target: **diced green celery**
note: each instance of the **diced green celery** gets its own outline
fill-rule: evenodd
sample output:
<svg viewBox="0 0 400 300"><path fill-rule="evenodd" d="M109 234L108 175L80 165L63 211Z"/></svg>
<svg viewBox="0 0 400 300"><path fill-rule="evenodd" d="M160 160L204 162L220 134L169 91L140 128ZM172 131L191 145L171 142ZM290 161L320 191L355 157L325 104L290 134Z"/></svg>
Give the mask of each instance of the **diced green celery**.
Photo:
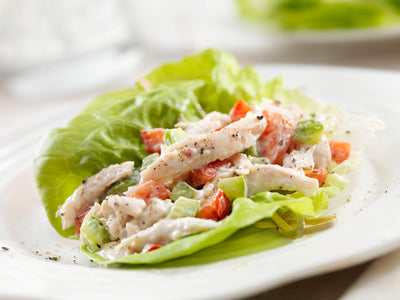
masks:
<svg viewBox="0 0 400 300"><path fill-rule="evenodd" d="M151 154L147 156L143 159L142 164L141 171L145 170L148 166L152 164L159 156L159 154L158 153L155 153Z"/></svg>
<svg viewBox="0 0 400 300"><path fill-rule="evenodd" d="M249 159L252 164L269 164L269 159L266 157L260 157L248 156Z"/></svg>
<svg viewBox="0 0 400 300"><path fill-rule="evenodd" d="M168 146L173 144L184 139L188 138L188 135L181 129L183 128L178 128L174 129L167 129L164 135L164 138L163 138L165 145L167 145Z"/></svg>
<svg viewBox="0 0 400 300"><path fill-rule="evenodd" d="M304 120L297 123L293 136L293 139L304 143L313 145L319 143L321 140L323 135L324 129L324 128L323 124L319 121L315 119L307 119L309 120Z"/></svg>
<svg viewBox="0 0 400 300"><path fill-rule="evenodd" d="M219 180L218 184L218 188L222 190L228 198L232 201L237 198L242 197L247 197L247 191L248 191L246 178L244 176L240 176L238 177L224 178Z"/></svg>
<svg viewBox="0 0 400 300"><path fill-rule="evenodd" d="M107 230L100 221L97 217L91 215L87 219L82 225L80 229L82 242L93 252L100 250L103 245L111 241L110 236Z"/></svg>
<svg viewBox="0 0 400 300"><path fill-rule="evenodd" d="M170 211L168 215L169 218L173 218L173 219L185 217L195 217L197 214L198 210L200 206L200 202L196 200L190 199L183 197L179 197L175 202Z"/></svg>
<svg viewBox="0 0 400 300"><path fill-rule="evenodd" d="M121 195L131 186L138 184L140 179L140 175L138 171L134 171L132 175L124 178L120 180L115 183L109 188L104 196L104 199L106 196L113 195Z"/></svg>
<svg viewBox="0 0 400 300"><path fill-rule="evenodd" d="M176 185L172 190L170 194L170 198L172 201L176 201L178 198L182 196L188 198L192 198L195 196L196 190L183 181L179 181Z"/></svg>
<svg viewBox="0 0 400 300"><path fill-rule="evenodd" d="M257 147L254 145L244 150L242 153L248 156L257 157L258 157Z"/></svg>

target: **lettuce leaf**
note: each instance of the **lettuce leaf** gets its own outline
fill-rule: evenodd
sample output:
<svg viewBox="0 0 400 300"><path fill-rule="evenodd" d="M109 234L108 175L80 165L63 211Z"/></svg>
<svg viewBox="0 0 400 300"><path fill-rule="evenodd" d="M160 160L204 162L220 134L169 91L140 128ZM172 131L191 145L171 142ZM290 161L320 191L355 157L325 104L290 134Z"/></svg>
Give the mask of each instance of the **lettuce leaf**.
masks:
<svg viewBox="0 0 400 300"><path fill-rule="evenodd" d="M148 91L137 82L137 87L100 96L92 102L63 128L52 129L47 135L35 161L35 180L50 223L61 236L75 239L74 228L62 230L61 219L55 217L56 211L82 182L87 177L91 176L110 164L131 160L135 161L135 168L139 169L146 154L139 130L157 127L172 128L179 118L195 121L203 117L205 113L215 110L227 113L240 97L251 103L257 103L264 97L278 99L285 103L295 103L306 109L326 109L325 105L309 104L311 100L296 91L287 90L283 87L281 78L264 83L253 67L241 68L233 57L226 53L214 50L207 50L197 55L189 56L178 62L166 64L149 73L145 78L152 87ZM287 239L279 237L276 233L257 230L249 226L262 219L270 217L278 207L286 205L295 211L307 215L318 215L327 208L329 196L338 194L342 187L342 182L332 180L331 187L321 188L315 197L306 197L298 193L287 195L268 192L249 198L236 199L233 204L233 211L229 217L224 220L222 225L211 231L187 237L173 242L158 250L142 254L135 254L113 260L108 260L82 247L82 251L100 263L106 264L111 263L147 264L160 263L198 252L185 260L195 263L207 262L213 259L222 259L255 252L286 243ZM259 237L265 233L265 244L261 245L255 237ZM226 244L233 246L226 249ZM202 253L208 253L205 258Z"/></svg>
<svg viewBox="0 0 400 300"><path fill-rule="evenodd" d="M182 117L190 121L196 121L206 113L215 110L227 113L239 97L243 97L251 102L257 102L263 97L271 97L282 84L281 79L277 79L265 84L253 67L241 69L232 55L214 50L207 50L199 54L187 57L180 62L165 64L149 74L145 77L152 85L152 89L147 91L138 84L137 88L111 93L99 97L92 102L77 116L68 123L66 127L51 130L46 136L35 161L35 176L37 187L50 222L59 234L65 237L74 238L74 228L63 230L60 218L55 217L56 211L82 182L83 179L96 173L108 165L129 160L135 161L135 167L140 167L142 160L147 154L139 134L141 129L159 127L171 129L178 119Z"/></svg>
<svg viewBox="0 0 400 300"><path fill-rule="evenodd" d="M101 264L113 264L117 263L138 264L157 264L184 256L190 255L200 250L217 244L226 253L220 259L235 257L233 249L227 247L223 241L236 232L249 226L265 218L270 218L277 209L283 206L288 206L294 211L298 212L304 215L315 216L321 211L321 202L324 202L323 207L326 210L327 201L327 197L322 193L310 198L298 193L286 196L275 192L266 192L256 195L251 198L238 198L234 200L231 214L227 218L223 220L221 225L213 230L179 239L155 251L144 253L137 253L122 257L117 258L110 260L90 251L85 245L81 245L81 250L87 255ZM271 248L278 243L279 245L288 243L288 239L281 237L277 235L273 235L275 240L268 239L266 245L260 245L261 240L253 240L245 244L241 244L242 248L247 248L240 251L240 255L256 252L254 249L267 249ZM252 231L257 235L263 232L269 237L272 233L265 233L265 229L253 229ZM210 261L206 256L196 263L205 263Z"/></svg>

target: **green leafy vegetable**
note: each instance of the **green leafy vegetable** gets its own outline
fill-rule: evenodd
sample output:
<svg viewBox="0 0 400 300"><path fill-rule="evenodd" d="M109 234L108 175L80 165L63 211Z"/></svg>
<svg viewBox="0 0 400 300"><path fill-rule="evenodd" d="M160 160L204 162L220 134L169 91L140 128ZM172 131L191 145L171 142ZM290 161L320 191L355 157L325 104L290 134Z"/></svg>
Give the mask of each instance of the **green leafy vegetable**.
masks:
<svg viewBox="0 0 400 300"><path fill-rule="evenodd" d="M144 253L137 253L111 260L106 259L88 250L84 244L81 248L84 253L101 264L119 263L140 264L152 264L165 262L165 261L192 254L207 247L220 243L240 229L245 228L263 219L271 217L279 207L286 205L290 202L293 210L301 214L316 215L313 206L314 200L307 197L300 197L293 199L289 196L284 196L277 193L270 193L271 197L256 196L257 202L247 198L237 198L233 203L232 212L223 222L220 226L212 230L202 233L186 237L175 241L155 251ZM244 247L254 248L261 242L258 240L253 240ZM231 256L229 249L222 244L218 246L223 248L228 254L219 258L221 259ZM207 262L207 259L203 259L202 262Z"/></svg>
<svg viewBox="0 0 400 300"><path fill-rule="evenodd" d="M265 98L277 99L283 103L289 103L298 105L310 113L315 111L324 112L328 111L340 116L342 111L329 106L325 106L306 97L297 91L285 89L280 78L264 83L253 67L241 68L231 55L215 50L207 50L199 54L186 57L182 61L166 64L156 69L144 78L153 86L147 91L138 84L137 88L108 94L97 98L63 128L53 129L48 133L35 161L35 177L37 186L49 220L58 233L65 237L75 238L73 227L63 231L60 218L55 216L58 209L82 182L84 178L92 176L108 165L128 161L134 161L136 170L155 157L147 155L139 130L153 128L172 128L180 117L190 121L200 120L204 114L216 110L227 114L238 98L242 98L253 105ZM82 226L87 237L85 241L97 241L94 243L87 242L82 247L82 251L100 263L120 263L139 264L158 263L192 254L200 250L222 242L235 245L232 249L223 247L223 244L199 252L218 259L233 257L238 254L253 253L286 242L276 234L269 234L268 245L259 245L263 237L258 229L249 229L249 226L265 218L271 218L278 209L284 206L294 212L303 216L317 216L328 207L328 197L338 195L344 183L342 173L355 166L349 163L346 168L339 165L337 171L328 175L327 184L312 197L306 197L300 193L282 194L270 192L261 193L250 198L239 197L234 200L231 214L215 229L178 240L167 245L156 251L135 254L113 260L106 259L95 253L106 239L98 238L95 228L101 228L95 218L90 223ZM180 186L180 190L172 191L171 195L177 200L181 196L189 198L194 196L195 190ZM198 255L193 256L197 262L210 261ZM242 190L233 197L245 196L245 185ZM238 240L246 241L242 249L238 250ZM225 248L222 255L219 247ZM244 232L251 234L244 238Z"/></svg>
<svg viewBox="0 0 400 300"><path fill-rule="evenodd" d="M62 230L61 219L54 217L57 210L82 182L84 178L89 177L109 165L130 160L135 161L135 167L140 168L142 161L147 155L140 134L140 129L157 128L172 128L178 119L182 117L190 121L196 121L203 117L205 113L216 110L227 113L239 97L254 103L259 101L264 97L273 97L274 93L283 86L280 78L264 83L253 67L241 69L232 55L214 50L207 50L199 54L186 57L182 61L161 66L146 76L153 88L147 91L139 87L100 96L92 102L77 116L68 123L66 127L51 130L46 136L35 161L35 176L37 187L50 222L61 236L75 238L74 228Z"/></svg>

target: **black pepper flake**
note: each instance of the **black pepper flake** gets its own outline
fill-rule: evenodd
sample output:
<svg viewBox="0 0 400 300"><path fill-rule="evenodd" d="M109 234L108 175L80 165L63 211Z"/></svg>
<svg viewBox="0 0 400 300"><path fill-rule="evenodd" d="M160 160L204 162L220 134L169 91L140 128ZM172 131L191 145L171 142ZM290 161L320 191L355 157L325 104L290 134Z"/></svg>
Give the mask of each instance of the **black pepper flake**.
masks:
<svg viewBox="0 0 400 300"><path fill-rule="evenodd" d="M204 148L201 148L200 150L200 154L203 155L204 151Z"/></svg>
<svg viewBox="0 0 400 300"><path fill-rule="evenodd" d="M258 120L262 120L264 117L265 116L261 115L256 117Z"/></svg>
<svg viewBox="0 0 400 300"><path fill-rule="evenodd" d="M3 251L9 251L9 248L8 248L4 246L1 247Z"/></svg>
<svg viewBox="0 0 400 300"><path fill-rule="evenodd" d="M351 133L350 130L345 130L347 131L344 133L349 134Z"/></svg>
<svg viewBox="0 0 400 300"><path fill-rule="evenodd" d="M241 175L236 172L234 172L234 176L240 177L239 176Z"/></svg>
<svg viewBox="0 0 400 300"><path fill-rule="evenodd" d="M279 142L279 146L280 144L282 147L283 143L283 140L280 140Z"/></svg>
<svg viewBox="0 0 400 300"><path fill-rule="evenodd" d="M88 178L87 177L83 179L82 182L84 184L87 182Z"/></svg>
<svg viewBox="0 0 400 300"><path fill-rule="evenodd" d="M59 257L46 257L46 259L54 261L58 261L59 259Z"/></svg>

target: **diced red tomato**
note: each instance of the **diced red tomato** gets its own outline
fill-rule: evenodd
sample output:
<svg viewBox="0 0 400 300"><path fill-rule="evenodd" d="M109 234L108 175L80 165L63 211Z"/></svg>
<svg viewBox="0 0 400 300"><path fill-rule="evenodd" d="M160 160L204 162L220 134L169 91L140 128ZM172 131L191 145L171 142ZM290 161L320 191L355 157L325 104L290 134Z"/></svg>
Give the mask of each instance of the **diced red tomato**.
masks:
<svg viewBox="0 0 400 300"><path fill-rule="evenodd" d="M78 237L80 234L80 229L82 225L84 219L88 212L88 211L84 213L79 216L78 216L74 219L75 225L75 232Z"/></svg>
<svg viewBox="0 0 400 300"><path fill-rule="evenodd" d="M283 158L289 147L292 138L293 130L294 130L292 124L279 113L264 111L263 110L263 114L267 121L267 126L265 130L258 140L259 145L260 149L260 156L267 157L272 164L282 164Z"/></svg>
<svg viewBox="0 0 400 300"><path fill-rule="evenodd" d="M156 244L146 244L143 248L142 253L144 253L159 249L163 247L163 246Z"/></svg>
<svg viewBox="0 0 400 300"><path fill-rule="evenodd" d="M332 160L339 164L348 159L350 155L351 145L351 143L345 142L340 142L332 140L329 140L329 144L331 152L331 156Z"/></svg>
<svg viewBox="0 0 400 300"><path fill-rule="evenodd" d="M228 215L231 210L231 202L222 190L218 189L215 193L210 196L201 203L199 211L199 217L205 219L210 219L218 221L224 219Z"/></svg>
<svg viewBox="0 0 400 300"><path fill-rule="evenodd" d="M161 145L164 144L163 138L165 133L165 129L161 128L154 128L156 129L141 130L140 133L145 146L145 151L150 154L155 153L161 153Z"/></svg>
<svg viewBox="0 0 400 300"><path fill-rule="evenodd" d="M217 175L219 173L227 169L232 166L232 162L228 159L222 161L218 160L214 161L203 167L198 169L191 170L190 173L192 180L194 186L197 187L201 186L214 179Z"/></svg>
<svg viewBox="0 0 400 300"><path fill-rule="evenodd" d="M150 199L155 197L164 200L168 199L170 195L170 191L158 182L154 180L150 180L138 186L130 195L130 197L132 197L144 200L147 203Z"/></svg>
<svg viewBox="0 0 400 300"><path fill-rule="evenodd" d="M214 132L216 132L220 131L223 127L219 127L215 129Z"/></svg>
<svg viewBox="0 0 400 300"><path fill-rule="evenodd" d="M232 123L233 122L237 121L246 116L246 114L250 111L254 111L254 108L249 104L243 100L241 99L239 99L236 103L231 110L229 114L231 118Z"/></svg>
<svg viewBox="0 0 400 300"><path fill-rule="evenodd" d="M308 177L316 179L319 181L319 186L321 187L325 182L327 175L327 171L324 169L311 169L307 170L304 170L305 175Z"/></svg>

